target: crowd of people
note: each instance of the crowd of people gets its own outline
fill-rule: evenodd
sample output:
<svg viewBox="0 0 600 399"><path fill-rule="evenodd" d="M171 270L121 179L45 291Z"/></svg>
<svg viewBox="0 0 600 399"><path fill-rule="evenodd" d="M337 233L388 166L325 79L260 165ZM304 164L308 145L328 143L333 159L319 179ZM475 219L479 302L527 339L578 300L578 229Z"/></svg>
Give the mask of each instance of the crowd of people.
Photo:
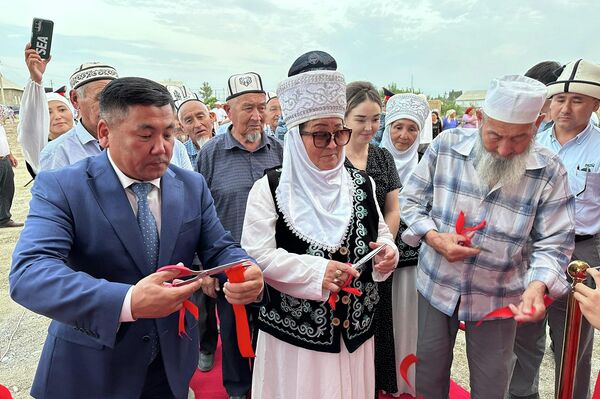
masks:
<svg viewBox="0 0 600 399"><path fill-rule="evenodd" d="M482 108L469 107L460 121L452 109L442 118L423 95L385 93L385 99L370 81L347 82L334 57L319 50L300 55L274 93L266 90L258 72L235 73L227 80L228 98L212 109L185 88L166 87L145 78L120 78L114 67L98 62L83 63L71 76L69 98L43 90L43 76L48 62L27 46L24 57L30 76L21 104L18 138L34 181L28 217L13 254L9 293L15 301L52 319L31 392L37 398L185 398L193 372L213 369L218 336L222 343L222 383L230 398L311 398L368 399L380 394L438 399L448 398L453 349L460 322L464 321L472 398L536 398L548 323L559 373L569 281L564 269L572 259L600 265L597 240L600 229L600 131L593 118L600 105L600 65L579 59L565 65L544 61L523 74L492 78ZM593 327L600 328L600 294L591 280L600 281L599 272L590 268L588 285L578 283L575 295L585 317L579 351L574 398L589 397ZM179 264L199 271L242 260L246 266L240 280L220 274L180 284L178 270L159 270L163 266ZM491 311L509 305L513 317L483 320ZM0 134L0 157L10 171L17 161L6 151ZM252 357L241 345L245 325L250 329ZM402 371L399 363L416 354L416 366ZM199 318L189 311L189 298L199 306ZM13 222L2 201L0 219ZM12 177L0 170L0 183ZM555 301L546 309L545 295Z"/></svg>

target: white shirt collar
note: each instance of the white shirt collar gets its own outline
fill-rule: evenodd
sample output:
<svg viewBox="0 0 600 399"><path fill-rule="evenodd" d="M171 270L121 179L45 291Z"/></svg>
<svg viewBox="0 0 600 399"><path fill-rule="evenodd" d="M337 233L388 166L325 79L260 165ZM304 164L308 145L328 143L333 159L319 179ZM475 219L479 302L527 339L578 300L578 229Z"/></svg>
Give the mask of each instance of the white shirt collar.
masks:
<svg viewBox="0 0 600 399"><path fill-rule="evenodd" d="M132 184L137 183L141 183L142 181L130 178L123 173L117 166L114 162L110 154L110 149L107 149L107 154L109 161L111 165L115 171L120 182L124 188L129 188ZM160 190L160 182L161 178L159 178L146 182L150 183L158 189Z"/></svg>

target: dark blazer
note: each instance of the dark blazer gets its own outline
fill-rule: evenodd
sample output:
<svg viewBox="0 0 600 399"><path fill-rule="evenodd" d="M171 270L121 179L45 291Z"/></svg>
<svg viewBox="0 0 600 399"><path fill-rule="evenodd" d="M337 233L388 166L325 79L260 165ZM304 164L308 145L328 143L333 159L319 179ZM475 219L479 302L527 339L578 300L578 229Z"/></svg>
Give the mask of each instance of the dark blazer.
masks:
<svg viewBox="0 0 600 399"><path fill-rule="evenodd" d="M29 309L52 319L31 392L35 398L139 398L144 382L151 355L151 341L147 336L153 330L158 332L162 356L171 389L176 397L186 397L188 384L196 368L198 357L198 339L197 322L187 313L186 326L189 337L178 337L178 313L159 319L143 319L128 323L118 323L125 294L131 286L153 271L144 262L142 237L135 217L121 183L104 152L64 168L40 173L35 180L29 214L13 255L12 269L9 276L11 298ZM203 265L211 267L249 257L223 228L216 214L212 197L202 175L171 166L161 180L161 221L159 266L181 262L190 266L196 250Z"/></svg>

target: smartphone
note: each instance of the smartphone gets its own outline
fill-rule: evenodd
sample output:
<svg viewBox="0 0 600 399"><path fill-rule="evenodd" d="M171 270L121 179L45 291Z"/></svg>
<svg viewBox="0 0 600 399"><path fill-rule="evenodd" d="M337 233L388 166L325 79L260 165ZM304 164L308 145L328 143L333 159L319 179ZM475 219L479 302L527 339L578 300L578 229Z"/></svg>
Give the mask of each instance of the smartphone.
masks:
<svg viewBox="0 0 600 399"><path fill-rule="evenodd" d="M51 45L52 41L53 25L53 21L37 18L33 19L32 27L31 46L35 49L42 59L48 59L50 56Z"/></svg>

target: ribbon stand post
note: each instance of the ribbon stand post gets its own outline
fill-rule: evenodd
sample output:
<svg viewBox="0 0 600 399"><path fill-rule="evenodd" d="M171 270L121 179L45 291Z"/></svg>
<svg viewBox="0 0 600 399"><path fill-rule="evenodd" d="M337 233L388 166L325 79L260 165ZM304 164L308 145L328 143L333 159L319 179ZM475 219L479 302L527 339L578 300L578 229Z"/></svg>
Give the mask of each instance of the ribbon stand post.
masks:
<svg viewBox="0 0 600 399"><path fill-rule="evenodd" d="M587 277L586 271L590 266L584 261L577 260L570 263L567 270L572 279L572 286L568 298L565 326L565 331L563 339L563 348L561 360L558 389L556 399L573 399L573 391L577 367L578 352L582 320L582 314L579 305L573 296L574 288L577 283L582 283Z"/></svg>

